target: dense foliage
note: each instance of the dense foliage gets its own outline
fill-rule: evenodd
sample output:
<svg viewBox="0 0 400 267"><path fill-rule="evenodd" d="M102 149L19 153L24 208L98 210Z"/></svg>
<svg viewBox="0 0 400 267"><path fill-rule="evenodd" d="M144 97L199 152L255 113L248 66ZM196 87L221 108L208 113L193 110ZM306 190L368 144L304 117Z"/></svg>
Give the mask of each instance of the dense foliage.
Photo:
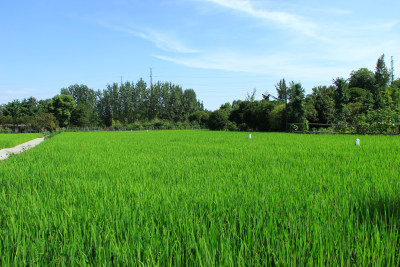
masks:
<svg viewBox="0 0 400 267"><path fill-rule="evenodd" d="M263 101L254 101L249 98L245 101L238 100L233 102L232 107L229 111L229 120L216 126L212 121L209 128L223 130L227 129L240 130L269 131L283 131L288 130L288 125L292 123L290 130L336 131L358 133L400 133L400 79L390 81L390 76L383 55L377 61L375 72L363 68L352 72L347 80L341 77L334 79L332 85L315 87L310 94L305 95L305 91L301 84L292 82L287 86L284 78L275 85L277 97L273 97L269 94L263 94ZM226 111L227 104L223 104L220 109ZM210 118L214 118L213 113L221 112L217 110L210 114ZM321 129L327 125L334 125L327 129Z"/></svg>
<svg viewBox="0 0 400 267"><path fill-rule="evenodd" d="M182 90L180 86L165 82L159 82L149 87L141 78L136 84L129 82L122 84L115 83L107 85L105 90L93 90L84 85L74 85L61 89L60 94L50 99L38 101L32 97L21 101L16 100L0 107L0 130L4 130L4 126L21 124L27 128L52 130L57 127L79 128L88 127L111 127L115 129L161 129L208 128L214 130L265 131L289 131L289 124L295 127L290 130L318 130L318 125L331 124L340 125L341 131L354 131L358 133L376 133L399 132L400 114L400 79L390 81L391 76L385 64L384 54L377 60L375 72L362 68L351 72L349 79L339 77L333 80L332 85L314 87L309 95L305 95L305 90L300 83L291 82L287 85L284 78L275 85L277 97L265 93L261 101L255 100L255 90L243 100L235 100L232 104L224 103L219 110L212 112L205 111L193 89ZM354 125L351 129L347 125Z"/></svg>
<svg viewBox="0 0 400 267"><path fill-rule="evenodd" d="M129 82L122 84L115 83L108 85L104 91L90 89L85 85L72 85L67 88L62 88L60 94L50 99L38 101L33 97L21 101L15 100L1 107L0 125L11 125L22 124L34 129L45 129L52 130L56 127L112 127L116 129L138 128L134 125L139 125L139 128L147 128L149 123L156 128L171 128L193 127L198 128L205 127L204 115L197 117L198 112L203 111L203 106L197 98L193 89L182 90L180 86L169 83L158 82L149 88L141 78L136 84Z"/></svg>

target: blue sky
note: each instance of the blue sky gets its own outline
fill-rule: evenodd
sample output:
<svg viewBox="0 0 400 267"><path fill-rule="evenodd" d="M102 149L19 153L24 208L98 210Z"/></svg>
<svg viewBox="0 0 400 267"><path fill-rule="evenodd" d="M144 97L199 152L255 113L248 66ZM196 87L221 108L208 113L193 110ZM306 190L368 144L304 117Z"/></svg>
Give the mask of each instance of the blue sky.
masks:
<svg viewBox="0 0 400 267"><path fill-rule="evenodd" d="M364 67L374 70L376 61L381 54L385 53L387 66L390 66L390 56L394 57L395 76L400 77L400 0L364 1L339 0L335 1L295 0L268 1L254 0L92 0L22 1L0 0L0 104L33 96L39 99L49 98L59 93L61 88L77 83L85 84L94 89L104 89L108 83L118 82L122 79L137 82L141 77L149 83L150 67L153 71L153 81L169 81L187 88L193 88L207 109L214 110L224 103L243 98L256 87L256 98L261 100L261 93L275 93L274 85L283 77L288 81L301 82L308 94L315 85L330 85L334 77L348 78L351 71Z"/></svg>

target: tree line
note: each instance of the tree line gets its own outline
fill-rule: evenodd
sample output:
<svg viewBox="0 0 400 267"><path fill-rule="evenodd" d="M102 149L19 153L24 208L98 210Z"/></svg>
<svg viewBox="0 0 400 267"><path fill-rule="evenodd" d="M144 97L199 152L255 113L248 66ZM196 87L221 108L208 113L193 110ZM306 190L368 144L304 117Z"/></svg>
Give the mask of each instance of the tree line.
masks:
<svg viewBox="0 0 400 267"><path fill-rule="evenodd" d="M119 128L148 126L154 123L160 127L167 123L170 128L176 124L180 125L184 122L188 122L190 116L197 111L204 110L203 103L198 100L195 91L191 89L182 90L182 87L168 82L159 82L149 87L144 80L140 79L136 84L129 82L121 84L116 83L108 84L104 90L93 90L84 85L73 84L67 88L62 88L59 94L50 99L42 100L37 100L33 97L21 101L15 100L0 107L0 125L6 126L21 125L38 130L43 129L52 130L58 127L98 127L105 128L110 127Z"/></svg>
<svg viewBox="0 0 400 267"><path fill-rule="evenodd" d="M332 125L343 131L348 131L350 126L356 125L355 130L359 133L383 133L391 131L399 131L398 126L400 119L400 79L396 80L386 66L384 54L377 61L374 72L364 67L351 72L348 79L341 77L333 79L332 84L314 87L308 96L300 82L287 82L284 78L275 85L276 95L265 93L262 100L255 100L255 90L244 99L223 104L219 109L212 112L205 110L203 104L197 98L194 89L183 90L180 86L167 82L159 82L149 87L142 78L136 84L129 82L108 84L104 90L93 90L84 85L73 85L61 89L60 94L45 100L37 100L33 97L21 101L15 100L0 107L0 125L4 126L21 124L34 129L45 129L52 130L57 127L69 128L74 127L94 127L135 130L139 129L208 128L212 130L267 131L275 131L320 130Z"/></svg>
<svg viewBox="0 0 400 267"><path fill-rule="evenodd" d="M384 54L377 61L374 72L366 68L362 68L351 72L350 77L346 79L341 77L333 79L332 84L314 87L311 93L306 95L301 83L292 82L288 83L283 78L275 85L276 95L275 97L267 93L263 95L263 99L259 101L254 101L254 92L243 101L239 100L224 104L217 110L211 113L209 117L209 129L220 130L289 131L307 131L311 130L318 131L333 131L365 133L385 133L390 132L399 133L400 113L400 79L395 80L385 63Z"/></svg>

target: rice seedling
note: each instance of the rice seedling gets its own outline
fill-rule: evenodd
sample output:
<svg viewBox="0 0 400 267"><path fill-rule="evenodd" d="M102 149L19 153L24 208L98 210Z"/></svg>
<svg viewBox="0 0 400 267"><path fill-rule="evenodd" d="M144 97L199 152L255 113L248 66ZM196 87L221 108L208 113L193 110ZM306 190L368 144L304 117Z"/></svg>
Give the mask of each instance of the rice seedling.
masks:
<svg viewBox="0 0 400 267"><path fill-rule="evenodd" d="M31 140L37 138L42 137L42 134L38 133L23 133L19 134L0 134L0 149L13 147L17 145Z"/></svg>
<svg viewBox="0 0 400 267"><path fill-rule="evenodd" d="M361 136L361 146L355 146L355 136L301 135L277 133L251 133L229 132L191 131L151 131L135 132L62 133L34 148L0 163L0 265L34 265L113 264L128 265L372 265L400 265L400 228L400 139L396 136Z"/></svg>

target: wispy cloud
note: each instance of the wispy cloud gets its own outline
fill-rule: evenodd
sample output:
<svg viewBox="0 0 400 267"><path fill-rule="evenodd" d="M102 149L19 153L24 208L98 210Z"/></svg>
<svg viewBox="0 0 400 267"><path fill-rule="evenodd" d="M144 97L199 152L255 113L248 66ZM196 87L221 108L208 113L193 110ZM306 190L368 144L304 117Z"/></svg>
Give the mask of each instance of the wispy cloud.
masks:
<svg viewBox="0 0 400 267"><path fill-rule="evenodd" d="M188 55L155 55L156 58L176 64L192 68L209 69L251 73L274 77L285 77L296 80L314 80L319 79L330 82L332 78L340 76L347 77L352 70L362 67L370 67L374 65L374 60L387 50L397 54L399 38L391 34L398 25L396 21L363 24L349 18L345 22L337 21L337 15L349 14L352 12L327 6L325 12L335 15L321 20L321 16L314 16L315 23L305 18L292 13L277 11L270 11L259 5L261 1L241 0L200 0L218 5L224 8L241 12L255 18L279 24L296 31L296 36L288 38L284 48L276 47L267 48L263 50L258 47L253 48L248 43L248 49L237 49L234 45L227 47L215 46L196 54ZM378 36L387 37L389 33L389 38L375 38ZM320 22L320 26L316 26L315 22ZM347 25L350 21L352 26Z"/></svg>
<svg viewBox="0 0 400 267"><path fill-rule="evenodd" d="M195 53L199 52L199 50L188 47L181 42L178 38L174 38L172 32L165 33L152 29L148 29L144 31L139 31L128 27L124 27L101 22L100 25L107 28L112 30L129 34L143 39L152 43L157 47L165 51L179 53Z"/></svg>
<svg viewBox="0 0 400 267"><path fill-rule="evenodd" d="M345 9L329 6L319 7L315 7L300 5L293 5L293 8L298 9L302 9L306 11L309 11L317 13L322 13L330 15L342 16L347 15L353 14L353 12L351 10Z"/></svg>
<svg viewBox="0 0 400 267"><path fill-rule="evenodd" d="M317 76L322 77L329 77L334 74L343 75L349 70L337 67L338 66L321 66L320 64L304 63L304 56L298 56L286 53L281 53L270 55L253 55L230 52L228 53L215 53L205 54L194 57L171 57L159 55L154 55L157 59L168 61L180 65L193 68L208 69L250 73L276 77L288 77L292 79L304 80L313 79Z"/></svg>
<svg viewBox="0 0 400 267"><path fill-rule="evenodd" d="M352 14L352 11L344 9L337 8L331 7L329 7L324 9L318 10L316 11L319 11L324 12L329 14L338 15L348 15Z"/></svg>
<svg viewBox="0 0 400 267"><path fill-rule="evenodd" d="M146 33L132 33L144 39L153 43L159 48L166 51L181 53L195 53L199 52L199 50L193 49L186 46L176 39L171 39L171 35L158 32L154 30L150 30Z"/></svg>
<svg viewBox="0 0 400 267"><path fill-rule="evenodd" d="M223 7L238 11L246 14L252 17L269 21L277 24L281 26L312 36L317 37L316 33L317 25L303 17L299 16L298 15L280 11L270 11L256 7L251 1L245 0L204 0L204 1L213 3Z"/></svg>

